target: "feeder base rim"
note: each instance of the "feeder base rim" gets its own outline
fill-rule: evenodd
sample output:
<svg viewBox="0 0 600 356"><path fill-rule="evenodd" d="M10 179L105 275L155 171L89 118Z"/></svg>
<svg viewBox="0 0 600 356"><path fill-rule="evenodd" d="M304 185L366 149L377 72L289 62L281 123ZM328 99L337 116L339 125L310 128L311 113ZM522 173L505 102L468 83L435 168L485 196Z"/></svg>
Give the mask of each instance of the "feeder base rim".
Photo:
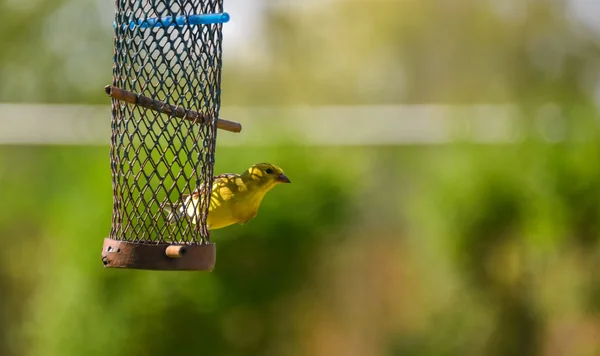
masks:
<svg viewBox="0 0 600 356"><path fill-rule="evenodd" d="M119 268L153 270L163 270L212 271L215 265L216 259L216 245L213 243L203 244L175 243L171 244L167 243L140 243L117 240L105 237L102 249L102 262L105 268ZM171 251L176 250L172 247L167 251L170 246L185 246L175 257Z"/></svg>

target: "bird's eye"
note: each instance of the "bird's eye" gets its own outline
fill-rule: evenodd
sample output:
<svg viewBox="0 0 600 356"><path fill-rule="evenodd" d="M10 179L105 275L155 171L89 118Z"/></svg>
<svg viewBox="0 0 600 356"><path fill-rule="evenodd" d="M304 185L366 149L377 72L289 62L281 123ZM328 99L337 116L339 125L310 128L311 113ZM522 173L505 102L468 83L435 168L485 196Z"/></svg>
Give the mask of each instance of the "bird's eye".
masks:
<svg viewBox="0 0 600 356"><path fill-rule="evenodd" d="M273 170L269 168L264 171L268 174L273 174Z"/></svg>

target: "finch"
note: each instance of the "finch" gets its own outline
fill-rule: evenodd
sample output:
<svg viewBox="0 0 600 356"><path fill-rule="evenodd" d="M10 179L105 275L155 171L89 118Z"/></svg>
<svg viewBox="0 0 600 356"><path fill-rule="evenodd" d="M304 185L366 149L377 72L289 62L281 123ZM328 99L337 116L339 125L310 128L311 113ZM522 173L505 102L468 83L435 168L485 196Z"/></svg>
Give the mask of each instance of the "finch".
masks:
<svg viewBox="0 0 600 356"><path fill-rule="evenodd" d="M278 184L285 183L291 183L281 168L276 165L267 163L259 163L252 166L241 174L225 173L214 177L210 199L207 221L208 230L215 230L235 224L244 224L256 216L260 205L266 193ZM200 213L195 211L200 209L200 200L206 184L202 183L191 195L184 194L180 202L163 206L164 211L168 212L167 223L174 223L184 217L191 219L192 223L197 224L196 218Z"/></svg>

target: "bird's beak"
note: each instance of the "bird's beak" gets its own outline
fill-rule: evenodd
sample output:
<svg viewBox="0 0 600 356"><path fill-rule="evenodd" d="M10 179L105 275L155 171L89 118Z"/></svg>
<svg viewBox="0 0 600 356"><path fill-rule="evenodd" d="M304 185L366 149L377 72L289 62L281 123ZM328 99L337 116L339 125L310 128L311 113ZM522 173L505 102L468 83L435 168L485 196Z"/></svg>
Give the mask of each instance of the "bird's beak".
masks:
<svg viewBox="0 0 600 356"><path fill-rule="evenodd" d="M282 172L276 179L277 182L282 183L291 183L291 182Z"/></svg>

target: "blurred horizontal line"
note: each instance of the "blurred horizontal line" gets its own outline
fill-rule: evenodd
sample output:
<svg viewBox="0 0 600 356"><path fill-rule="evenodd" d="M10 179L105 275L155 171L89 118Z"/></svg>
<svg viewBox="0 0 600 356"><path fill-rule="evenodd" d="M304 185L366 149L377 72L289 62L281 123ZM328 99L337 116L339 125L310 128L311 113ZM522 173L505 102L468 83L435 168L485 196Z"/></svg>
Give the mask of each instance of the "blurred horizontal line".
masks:
<svg viewBox="0 0 600 356"><path fill-rule="evenodd" d="M442 144L462 140L487 143L512 142L519 137L516 122L516 109L509 105L478 105L474 106L432 105L384 105L378 106L254 107L226 107L221 110L222 118L241 122L244 130L238 134L219 131L218 142L219 146L265 146L285 144L320 145L371 145ZM41 104L0 104L0 144L87 145L110 145L111 110L109 105L93 106Z"/></svg>

